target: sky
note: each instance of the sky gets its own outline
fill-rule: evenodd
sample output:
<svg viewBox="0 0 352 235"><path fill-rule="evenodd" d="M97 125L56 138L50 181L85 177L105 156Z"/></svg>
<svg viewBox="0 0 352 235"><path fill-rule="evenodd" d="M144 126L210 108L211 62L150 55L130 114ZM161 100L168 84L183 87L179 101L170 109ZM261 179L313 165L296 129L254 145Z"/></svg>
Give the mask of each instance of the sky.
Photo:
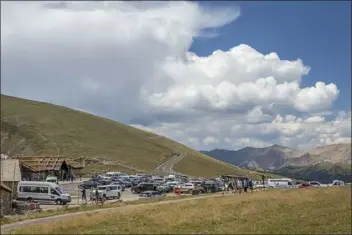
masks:
<svg viewBox="0 0 352 235"><path fill-rule="evenodd" d="M1 93L14 96L57 104L113 119L131 126L163 135L199 150L208 150L216 148L237 149L247 146L262 147L277 144L300 149L310 149L318 146L351 141L351 15L349 2L151 2L17 2L1 2Z"/></svg>

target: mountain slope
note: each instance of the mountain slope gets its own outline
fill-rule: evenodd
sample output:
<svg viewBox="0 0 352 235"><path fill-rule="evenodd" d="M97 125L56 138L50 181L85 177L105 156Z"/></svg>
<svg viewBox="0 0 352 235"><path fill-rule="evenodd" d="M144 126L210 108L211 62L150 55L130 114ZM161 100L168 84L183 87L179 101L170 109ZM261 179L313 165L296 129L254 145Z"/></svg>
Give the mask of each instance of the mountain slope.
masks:
<svg viewBox="0 0 352 235"><path fill-rule="evenodd" d="M93 163L87 166L86 172L92 171L138 169L150 172L159 165L177 154L183 153L187 154L179 163L174 166L174 170L186 174L196 176L217 176L221 174L237 174L242 175L247 174L258 178L258 174L214 159L167 138L104 118L98 117L90 114L51 104L27 100L9 96L1 95L1 153L12 155L22 154L27 155L58 154L79 159L82 156Z"/></svg>
<svg viewBox="0 0 352 235"><path fill-rule="evenodd" d="M274 171L275 173L283 175L290 177L295 177L299 176L299 178L304 180L319 181L322 183L330 183L334 180L342 180L346 182L352 182L351 169L351 164L336 163L332 163L324 162L306 166L287 166Z"/></svg>
<svg viewBox="0 0 352 235"><path fill-rule="evenodd" d="M262 148L258 148L246 147L242 149L236 151L232 150L228 150L216 149L209 151L200 151L207 155L226 162L239 166L254 169L264 170L275 169L282 167L288 159L296 158L302 155L303 153L297 150L278 145L273 145L268 147Z"/></svg>
<svg viewBox="0 0 352 235"><path fill-rule="evenodd" d="M344 163L348 163L351 164L351 143L345 143L341 144L335 144L319 147L316 148L311 151L310 150L310 154L318 155L321 156L322 160L331 161L329 162L336 163L340 162Z"/></svg>
<svg viewBox="0 0 352 235"><path fill-rule="evenodd" d="M315 180L320 180L326 182L335 179L343 179L349 181L351 180L351 144L335 144L316 148L307 153L302 152L297 150L277 145L275 145L263 148L256 148L246 147L236 151L216 149L209 151L202 151L203 153L218 159L238 166L255 170L268 171L278 174L296 178Z"/></svg>

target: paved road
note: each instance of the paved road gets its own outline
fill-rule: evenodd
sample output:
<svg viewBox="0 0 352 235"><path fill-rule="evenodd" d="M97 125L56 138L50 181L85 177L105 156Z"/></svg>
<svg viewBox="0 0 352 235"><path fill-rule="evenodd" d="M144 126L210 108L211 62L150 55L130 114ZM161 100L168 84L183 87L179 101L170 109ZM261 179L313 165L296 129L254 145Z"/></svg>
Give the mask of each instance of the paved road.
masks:
<svg viewBox="0 0 352 235"><path fill-rule="evenodd" d="M187 156L187 153L180 153L180 154L173 157L168 160L157 167L154 171L155 173L162 174L175 174L178 173L173 170L173 166L179 162L186 156Z"/></svg>
<svg viewBox="0 0 352 235"><path fill-rule="evenodd" d="M81 193L79 189L78 191L78 186L81 182L76 181L76 182L71 183L71 182L60 183L60 185L64 190L66 192L70 194L72 199L70 205L78 205L84 203L81 199ZM121 200L125 201L129 201L138 200L138 195L134 194L132 194L130 189L126 189L126 190L122 192ZM41 208L44 210L51 209L55 209L61 207L60 205L52 204L41 204ZM87 190L87 197L89 200L89 190ZM110 202L114 202L117 200L108 200L108 204Z"/></svg>
<svg viewBox="0 0 352 235"><path fill-rule="evenodd" d="M93 210L91 211L84 211L54 216L42 218L26 220L13 223L4 225L1 226L1 234L8 234L10 231L22 228L29 225L31 226L34 225L44 224L50 222L61 221L59 220L69 219L73 217L93 212ZM101 209L94 210L94 212L99 212L114 211L118 212L122 208L136 208L146 206L154 205L169 204L183 202L181 201L198 200L204 198L216 197L233 196L233 194L224 194L226 195L218 194L214 194L216 195L211 195L201 196L193 198L178 199L174 200L157 202L153 203L133 205L127 205L122 207L118 207Z"/></svg>

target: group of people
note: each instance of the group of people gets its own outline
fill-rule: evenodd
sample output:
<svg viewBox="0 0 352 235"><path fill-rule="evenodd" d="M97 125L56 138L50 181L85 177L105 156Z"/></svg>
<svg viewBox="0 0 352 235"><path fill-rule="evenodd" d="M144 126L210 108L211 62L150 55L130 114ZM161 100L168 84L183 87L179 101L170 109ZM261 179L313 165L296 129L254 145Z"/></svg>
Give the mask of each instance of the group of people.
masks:
<svg viewBox="0 0 352 235"><path fill-rule="evenodd" d="M98 189L96 188L91 187L90 190L90 201L96 201L94 202L98 203L100 198L102 202L103 204L104 198L100 197L101 195L99 193ZM87 201L87 197L86 193L87 193L85 188L84 187L81 189L82 197L82 201L88 202Z"/></svg>
<svg viewBox="0 0 352 235"><path fill-rule="evenodd" d="M251 193L253 191L253 187L254 185L252 179L246 178L242 179L235 179L231 181L227 184L225 184L226 191L230 191L229 190L237 192L242 193L242 189L245 193L247 193L249 189Z"/></svg>

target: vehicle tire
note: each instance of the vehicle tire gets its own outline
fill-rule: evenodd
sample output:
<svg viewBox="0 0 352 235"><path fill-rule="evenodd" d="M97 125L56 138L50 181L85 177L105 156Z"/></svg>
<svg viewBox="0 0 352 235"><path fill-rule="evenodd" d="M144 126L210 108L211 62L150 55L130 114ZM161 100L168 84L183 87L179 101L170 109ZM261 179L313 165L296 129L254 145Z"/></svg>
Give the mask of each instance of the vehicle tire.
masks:
<svg viewBox="0 0 352 235"><path fill-rule="evenodd" d="M61 203L64 205L65 205L68 203L66 202Z"/></svg>
<svg viewBox="0 0 352 235"><path fill-rule="evenodd" d="M119 192L117 197L115 198L120 199L121 195L121 193Z"/></svg>
<svg viewBox="0 0 352 235"><path fill-rule="evenodd" d="M61 205L62 203L61 199L58 199L54 202L58 205Z"/></svg>
<svg viewBox="0 0 352 235"><path fill-rule="evenodd" d="M104 194L103 196L104 200L108 200L107 196Z"/></svg>

